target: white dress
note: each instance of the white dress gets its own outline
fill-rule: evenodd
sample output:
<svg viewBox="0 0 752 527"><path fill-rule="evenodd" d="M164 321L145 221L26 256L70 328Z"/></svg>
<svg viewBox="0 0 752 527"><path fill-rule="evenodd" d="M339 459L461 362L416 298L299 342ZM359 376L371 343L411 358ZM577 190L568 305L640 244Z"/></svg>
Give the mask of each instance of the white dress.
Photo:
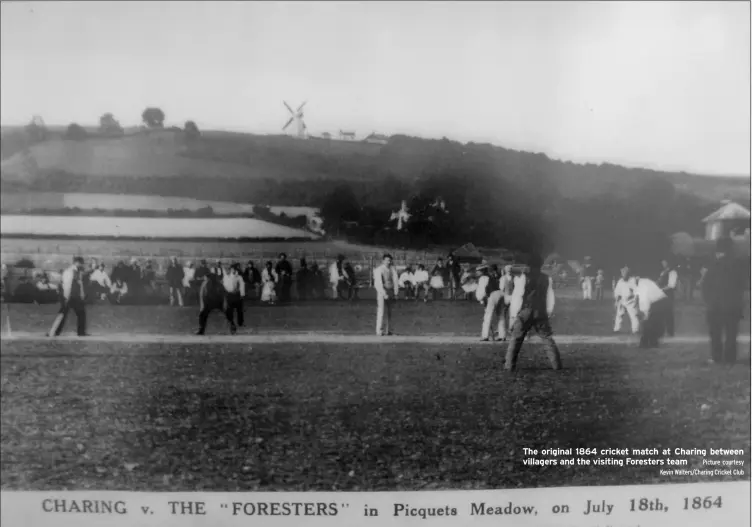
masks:
<svg viewBox="0 0 752 527"><path fill-rule="evenodd" d="M272 302L276 300L276 291L275 289L278 278L276 271L264 269L261 276L262 280L262 286L261 301L266 302Z"/></svg>

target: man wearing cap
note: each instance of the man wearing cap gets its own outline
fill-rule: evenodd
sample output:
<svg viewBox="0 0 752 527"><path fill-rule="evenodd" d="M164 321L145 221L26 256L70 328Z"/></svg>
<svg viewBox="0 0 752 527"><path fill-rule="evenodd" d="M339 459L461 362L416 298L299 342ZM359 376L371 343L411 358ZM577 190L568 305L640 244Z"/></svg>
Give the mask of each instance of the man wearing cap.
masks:
<svg viewBox="0 0 752 527"><path fill-rule="evenodd" d="M630 274L630 268L626 265L620 269L621 276L614 286L613 292L615 301L616 313L614 325L614 332L620 332L623 318L625 314L629 317L632 333L636 335L639 331L638 307L636 301L635 290L637 286L635 279Z"/></svg>
<svg viewBox="0 0 752 527"><path fill-rule="evenodd" d="M225 313L232 333L236 333L235 314L237 312L237 326L244 327L243 300L245 296L245 283L241 274L239 264L233 263L230 268L229 272L223 277L223 284L226 294L226 309Z"/></svg>
<svg viewBox="0 0 752 527"><path fill-rule="evenodd" d="M512 338L507 349L505 365L505 369L510 372L515 370L517 360L523 341L531 329L535 329L543 341L544 349L554 370L558 370L562 368L560 353L554 340L550 320L553 313L555 301L552 279L546 274L542 272L543 258L535 253L530 259L529 270L516 281L510 308L515 317L512 323Z"/></svg>
<svg viewBox="0 0 752 527"><path fill-rule="evenodd" d="M657 282L666 296L666 303L664 317L664 333L670 337L674 337L674 301L678 280L678 274L672 262L668 259L663 259L661 263L662 269Z"/></svg>
<svg viewBox="0 0 752 527"><path fill-rule="evenodd" d="M634 290L639 314L642 319L642 333L640 341L640 347L645 349L658 347L660 337L663 335L665 324L665 316L667 305L667 299L666 295L660 287L652 280L635 276L635 282L636 286Z"/></svg>
<svg viewBox="0 0 752 527"><path fill-rule="evenodd" d="M392 306L399 293L399 287L397 271L392 264L393 260L391 254L385 254L381 265L374 270L374 286L376 290L377 298L377 317L376 334L379 336L392 334L391 327L391 316ZM384 316L386 313L386 331L384 331Z"/></svg>
<svg viewBox="0 0 752 527"><path fill-rule="evenodd" d="M733 241L729 238L722 238L717 241L715 260L707 269L702 281L702 294L707 310L708 327L711 344L711 362L715 364L735 364L737 357L737 340L739 324L743 314L745 284L741 266L733 259Z"/></svg>
<svg viewBox="0 0 752 527"><path fill-rule="evenodd" d="M585 261L580 271L580 279L584 300L592 300L593 283L595 276L590 256L586 256Z"/></svg>
<svg viewBox="0 0 752 527"><path fill-rule="evenodd" d="M84 262L83 258L78 256L73 258L73 264L62 273L62 278L61 287L62 291L61 300L61 306L59 311L48 334L49 338L59 336L63 329L69 310L73 309L76 315L77 321L77 332L79 336L87 336L86 327L85 293L84 282Z"/></svg>

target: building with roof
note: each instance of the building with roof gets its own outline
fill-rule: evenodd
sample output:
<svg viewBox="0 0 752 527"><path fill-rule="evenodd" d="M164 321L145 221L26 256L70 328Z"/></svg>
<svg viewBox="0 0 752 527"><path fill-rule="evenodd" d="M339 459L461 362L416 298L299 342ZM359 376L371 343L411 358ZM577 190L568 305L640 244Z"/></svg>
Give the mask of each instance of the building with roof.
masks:
<svg viewBox="0 0 752 527"><path fill-rule="evenodd" d="M705 235L706 240L716 240L721 237L742 236L749 231L750 227L751 215L749 210L742 206L734 202L725 199L722 207L702 220L706 224Z"/></svg>
<svg viewBox="0 0 752 527"><path fill-rule="evenodd" d="M364 139L364 142L372 144L378 144L385 145L389 142L389 137L382 134L372 133Z"/></svg>

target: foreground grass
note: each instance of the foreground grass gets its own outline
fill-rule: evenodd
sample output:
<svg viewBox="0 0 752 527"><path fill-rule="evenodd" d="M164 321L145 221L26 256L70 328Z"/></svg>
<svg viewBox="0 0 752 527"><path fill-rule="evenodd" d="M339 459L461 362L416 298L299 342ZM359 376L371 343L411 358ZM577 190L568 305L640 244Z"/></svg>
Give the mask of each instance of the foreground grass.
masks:
<svg viewBox="0 0 752 527"><path fill-rule="evenodd" d="M379 345L365 347L328 345L202 346L118 346L105 344L4 342L2 352L2 488L29 490L75 489L179 491L480 489L571 485L669 483L703 480L750 479L750 389L749 364L724 369L705 365L705 347L669 348L648 352L617 347L563 346L565 370L550 372L540 350L527 344L517 375L501 373L498 347ZM657 467L531 467L523 465L523 448L744 448L745 477L661 477ZM690 457L690 467L701 466L701 457Z"/></svg>

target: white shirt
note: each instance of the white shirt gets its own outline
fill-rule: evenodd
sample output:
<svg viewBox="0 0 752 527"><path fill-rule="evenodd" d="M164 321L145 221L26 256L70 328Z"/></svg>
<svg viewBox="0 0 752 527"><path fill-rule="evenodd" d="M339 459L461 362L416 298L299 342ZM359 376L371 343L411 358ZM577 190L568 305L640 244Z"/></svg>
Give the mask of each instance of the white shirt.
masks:
<svg viewBox="0 0 752 527"><path fill-rule="evenodd" d="M393 293L396 298L399 292L399 281L396 270L393 266L389 268L382 264L374 270L373 274L374 280L374 287L381 298L388 297L388 293L385 286L386 286L385 277L389 274L391 274Z"/></svg>
<svg viewBox="0 0 752 527"><path fill-rule="evenodd" d="M184 267L183 270L184 273L183 284L184 287L190 287L190 282L194 279L195 275L195 269L192 267Z"/></svg>
<svg viewBox="0 0 752 527"><path fill-rule="evenodd" d="M236 274L226 274L222 279L225 290L229 293L239 293L243 298L245 295L245 285L244 281L240 275Z"/></svg>
<svg viewBox="0 0 752 527"><path fill-rule="evenodd" d="M614 288L614 298L622 303L633 303L635 300L635 290L637 286L634 278L632 277L626 279L622 278L619 279Z"/></svg>
<svg viewBox="0 0 752 527"><path fill-rule="evenodd" d="M113 283L111 287L111 292L114 293L119 293L123 295L127 294L128 290L127 284L126 282L122 282L120 287L116 284L118 283Z"/></svg>
<svg viewBox="0 0 752 527"><path fill-rule="evenodd" d="M486 289L490 279L489 275L483 275L479 278L476 292L476 298L481 304L486 297Z"/></svg>
<svg viewBox="0 0 752 527"><path fill-rule="evenodd" d="M106 272L100 269L96 269L91 275L91 280L97 282L100 286L109 288L111 284L110 279Z"/></svg>
<svg viewBox="0 0 752 527"><path fill-rule="evenodd" d="M501 276L499 283L500 289L504 295L505 302L509 303L513 295L513 291L515 286L515 277L510 274L505 274ZM507 289L511 284L512 294L508 294Z"/></svg>
<svg viewBox="0 0 752 527"><path fill-rule="evenodd" d="M668 282L667 289L676 289L678 279L678 275L677 271L673 270L671 270L668 274Z"/></svg>
<svg viewBox="0 0 752 527"><path fill-rule="evenodd" d="M428 271L424 270L418 270L414 273L413 278L415 283L418 284L427 283L429 280L429 276Z"/></svg>
<svg viewBox="0 0 752 527"><path fill-rule="evenodd" d="M635 293L638 299L637 301L639 310L646 316L648 316L652 305L658 301L667 298L666 294L661 289L654 281L645 278L641 278L635 289Z"/></svg>
<svg viewBox="0 0 752 527"><path fill-rule="evenodd" d="M69 300L73 291L73 286L79 287L78 291L76 291L78 298L85 299L85 293L83 288L82 275L83 273L78 271L77 267L75 265L66 269L62 274L62 283L63 295L66 300Z"/></svg>
<svg viewBox="0 0 752 527"><path fill-rule="evenodd" d="M410 284L414 283L414 274L408 271L405 271L400 275L399 280L399 286L403 288L405 287L407 283L411 283Z"/></svg>

